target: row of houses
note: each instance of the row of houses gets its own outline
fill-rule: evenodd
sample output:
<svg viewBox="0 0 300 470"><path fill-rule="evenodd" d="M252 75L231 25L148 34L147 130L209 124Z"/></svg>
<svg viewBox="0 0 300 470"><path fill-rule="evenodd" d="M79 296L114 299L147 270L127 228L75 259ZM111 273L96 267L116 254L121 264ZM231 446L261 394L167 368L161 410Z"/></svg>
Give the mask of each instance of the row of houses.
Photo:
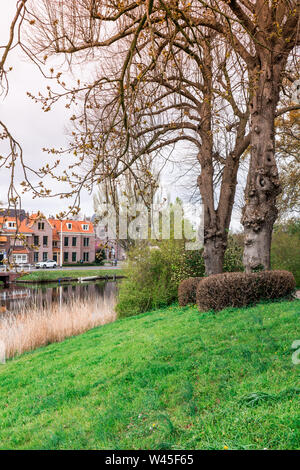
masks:
<svg viewBox="0 0 300 470"><path fill-rule="evenodd" d="M35 213L31 214L27 213L23 210L0 210L0 265L7 258L10 263L19 264L33 264L41 261L54 260L59 264L93 263L96 258L96 253L100 250L104 250L106 260L121 260L125 258L125 252L115 240L109 240L106 234L104 226L100 232L101 238L97 237L93 220L88 219L82 220L58 220L52 217L48 218L41 213Z"/></svg>
<svg viewBox="0 0 300 470"><path fill-rule="evenodd" d="M88 220L65 220L61 221L53 218L47 218L39 213L30 215L21 210L17 214L10 211L0 213L0 264L6 259L15 264L33 264L41 261L54 260L59 264L93 263L95 260L95 255L97 250L103 247L107 258L110 259L120 258L121 254L117 244L115 242L109 243L104 239L97 239L92 221Z"/></svg>

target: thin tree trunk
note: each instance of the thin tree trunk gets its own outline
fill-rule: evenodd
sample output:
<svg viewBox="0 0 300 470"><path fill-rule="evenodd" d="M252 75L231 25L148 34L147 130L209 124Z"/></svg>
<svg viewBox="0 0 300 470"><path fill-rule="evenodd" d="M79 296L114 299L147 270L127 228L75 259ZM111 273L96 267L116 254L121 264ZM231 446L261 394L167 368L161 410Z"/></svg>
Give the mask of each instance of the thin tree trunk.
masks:
<svg viewBox="0 0 300 470"><path fill-rule="evenodd" d="M203 160L203 152L202 154L202 167L201 174L198 178L198 184L203 202L204 214L204 248L203 255L205 266L205 274L208 276L214 274L223 273L223 268L224 256L227 245L227 237L228 233L223 225L221 228L217 212L214 207L213 186L213 175L212 156L210 156L209 164L204 167Z"/></svg>
<svg viewBox="0 0 300 470"><path fill-rule="evenodd" d="M227 155L224 166L220 191L218 207L215 208L214 191L214 163L218 156L213 152L212 121L212 61L210 48L204 46L205 58L202 73L205 79L204 95L204 99L199 113L202 118L202 123L199 130L201 139L201 149L198 156L198 159L201 166L201 173L198 179L198 184L204 208L204 249L203 254L206 276L223 272L224 257L227 246L229 229L236 190L237 180L237 176L240 158L249 145L249 138L244 136L249 116L248 112L242 113L238 108L232 96L233 107L239 120L234 151Z"/></svg>
<svg viewBox="0 0 300 470"><path fill-rule="evenodd" d="M206 238L204 245L204 250L203 255L205 266L205 272L207 276L214 274L222 273L223 271L224 256L227 244L227 236L225 241L224 237L220 233L220 235L215 234L209 238Z"/></svg>

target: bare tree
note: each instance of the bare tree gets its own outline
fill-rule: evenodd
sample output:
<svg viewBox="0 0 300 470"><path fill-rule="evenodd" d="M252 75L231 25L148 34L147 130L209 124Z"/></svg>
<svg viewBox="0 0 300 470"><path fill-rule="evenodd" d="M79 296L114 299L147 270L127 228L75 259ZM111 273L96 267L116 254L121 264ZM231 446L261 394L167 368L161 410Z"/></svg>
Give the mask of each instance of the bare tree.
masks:
<svg viewBox="0 0 300 470"><path fill-rule="evenodd" d="M205 209L205 248L204 253L207 274L221 272L234 199L240 157L249 145L249 138L246 134L248 118L247 97L241 85L245 77L231 46L212 37L212 33L206 28L187 25L185 18L182 26L176 22L164 2L147 2L145 6L134 2L117 13L118 8L112 1L109 8L100 2L50 2L43 0L43 11L35 12L31 46L37 53L36 57L41 59L41 54L55 54L62 53L76 60L87 60L91 53L100 63L96 79L91 83L70 89L61 83L60 75L56 78L65 90L61 93L50 91L48 95L36 100L41 101L45 110L51 108L56 101L64 96L69 98L71 103L79 97L84 101L82 112L74 116L74 122L78 122L81 127L80 132L74 132L73 151L81 163L94 154L94 165L83 176L75 173L73 164L71 177L66 173L60 178L69 181L76 192L82 186L89 186L106 178L116 178L129 169L144 155L158 153L162 159L181 142L189 142L199 168L198 184ZM231 134L229 147L222 149L223 141L217 131L227 124L227 132ZM111 57L116 50L119 54L117 61ZM112 28L105 28L105 23L112 23ZM45 175L50 168L44 168Z"/></svg>
<svg viewBox="0 0 300 470"><path fill-rule="evenodd" d="M195 22L208 26L226 37L243 61L247 69L250 86L250 140L251 156L245 198L246 202L243 212L242 222L244 226L245 236L244 263L248 272L261 266L265 269L270 269L270 250L273 226L277 216L276 199L280 191L280 182L275 157L275 118L278 113L277 106L279 102L281 88L293 53L300 42L299 25L299 10L300 4L298 0L253 0L205 1L199 0L198 4L202 5L204 14L209 11L209 19L195 18Z"/></svg>
<svg viewBox="0 0 300 470"><path fill-rule="evenodd" d="M47 112L62 97L69 99L68 108L80 97L84 103L82 114L71 116L75 122L78 118L85 127L85 135L74 135L73 151L79 159L71 166L72 172L55 178L69 181L74 192L106 177L116 178L144 154L175 144L181 140L179 133L183 132L182 140L190 141L197 148L201 171L199 186L205 209L205 230L207 273L220 272L234 197L239 158L250 143L251 155L242 222L245 229L245 242L244 261L247 272L260 266L270 268L270 246L273 225L277 215L276 198L281 190L275 156L274 125L275 117L283 111L277 109L281 88L292 54L299 43L299 0L293 0L193 0L189 2L156 0L118 2L93 0L43 0L37 3L31 0L29 4L28 19L32 26L30 46L24 49L42 68L50 55L63 54L71 66L92 60L98 65L94 79L68 87L61 78L61 73L50 69L50 77L55 78L62 87L62 91L49 90L47 96L37 98ZM215 89L216 63L226 100L232 109L232 121L227 132L236 131L234 144L224 162L214 147L213 136L217 116L213 104L221 89ZM211 30L219 38L223 38L224 48L238 64L239 83L243 85L242 100L251 104L242 110L236 103L226 62L223 68L216 53L218 41L211 37ZM97 134L97 159L92 169L84 174L75 172L74 168L79 167L95 144L94 131L89 125L89 110L95 108L102 110L99 116L101 135ZM157 98L164 89L163 112L155 111L153 99L148 106L149 110L144 129L141 125L139 101L148 95L147 91L152 83L157 84ZM220 181L220 194L218 208L214 208L215 168L221 162L223 166ZM182 68L186 64L195 66L202 80L190 80ZM146 144L127 159L130 142L144 139ZM169 111L164 103L172 96L176 96ZM245 135L249 112L251 118L250 135ZM173 78L168 71L173 61L176 73ZM49 166L41 169L41 174L49 174ZM176 106L177 113L175 121L171 116ZM162 122L158 124L152 116L159 116ZM141 108L144 112L148 104L145 100ZM188 107L188 114L184 115L184 107Z"/></svg>

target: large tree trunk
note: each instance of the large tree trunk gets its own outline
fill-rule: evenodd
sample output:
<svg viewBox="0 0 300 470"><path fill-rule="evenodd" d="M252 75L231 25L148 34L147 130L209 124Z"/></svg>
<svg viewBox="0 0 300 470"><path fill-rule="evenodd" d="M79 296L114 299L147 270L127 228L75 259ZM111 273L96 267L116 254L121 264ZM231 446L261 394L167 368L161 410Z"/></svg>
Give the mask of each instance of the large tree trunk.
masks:
<svg viewBox="0 0 300 470"><path fill-rule="evenodd" d="M247 183L245 193L245 205L243 210L242 223L244 227L245 239L243 262L247 273L260 269L270 269L270 254L273 226L277 216L276 199L280 191L279 177L275 157L275 116L276 108L279 98L279 81L281 72L278 66L273 66L274 56L270 54L261 61L264 66L256 68L259 78L254 84L253 98L250 104L251 122L251 157Z"/></svg>

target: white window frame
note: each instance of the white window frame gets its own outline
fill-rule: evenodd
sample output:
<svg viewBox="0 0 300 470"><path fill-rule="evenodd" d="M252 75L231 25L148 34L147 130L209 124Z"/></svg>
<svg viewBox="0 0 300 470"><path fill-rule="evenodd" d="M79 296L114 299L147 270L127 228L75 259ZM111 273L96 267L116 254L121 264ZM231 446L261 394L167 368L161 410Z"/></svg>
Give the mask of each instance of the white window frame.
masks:
<svg viewBox="0 0 300 470"><path fill-rule="evenodd" d="M88 231L89 229L89 224L82 224L82 228L84 231Z"/></svg>
<svg viewBox="0 0 300 470"><path fill-rule="evenodd" d="M3 226L5 227L3 228L10 229L15 229L16 227L16 222L12 221L9 221L5 222Z"/></svg>
<svg viewBox="0 0 300 470"><path fill-rule="evenodd" d="M26 254L13 254L13 259L15 264L28 263L28 255Z"/></svg>
<svg viewBox="0 0 300 470"><path fill-rule="evenodd" d="M67 223L67 228L68 230L72 230L72 223Z"/></svg>

